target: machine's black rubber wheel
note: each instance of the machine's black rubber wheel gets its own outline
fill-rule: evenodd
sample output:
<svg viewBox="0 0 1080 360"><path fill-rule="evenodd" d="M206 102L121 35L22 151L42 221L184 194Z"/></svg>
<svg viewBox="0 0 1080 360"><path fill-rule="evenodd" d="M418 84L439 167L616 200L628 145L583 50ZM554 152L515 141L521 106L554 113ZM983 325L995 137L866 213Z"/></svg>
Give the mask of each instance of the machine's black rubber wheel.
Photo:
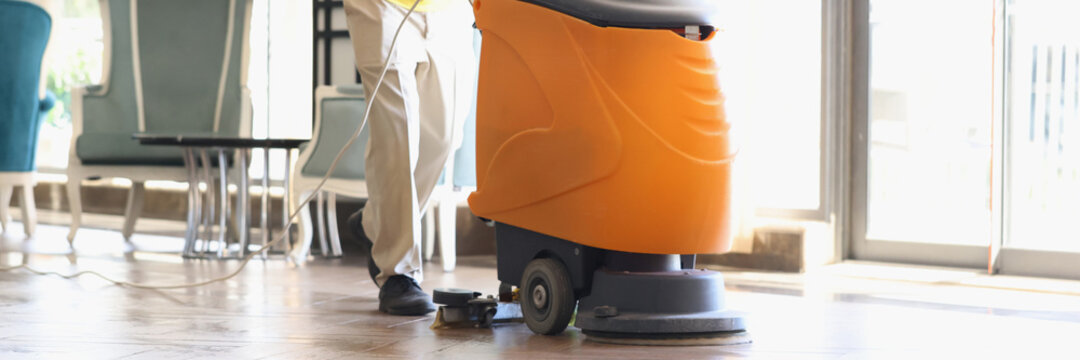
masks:
<svg viewBox="0 0 1080 360"><path fill-rule="evenodd" d="M550 335L561 333L568 325L575 309L576 301L568 273L564 265L557 260L548 258L541 258L530 261L524 270L521 283L520 298L521 308L526 323L531 330L537 334Z"/></svg>

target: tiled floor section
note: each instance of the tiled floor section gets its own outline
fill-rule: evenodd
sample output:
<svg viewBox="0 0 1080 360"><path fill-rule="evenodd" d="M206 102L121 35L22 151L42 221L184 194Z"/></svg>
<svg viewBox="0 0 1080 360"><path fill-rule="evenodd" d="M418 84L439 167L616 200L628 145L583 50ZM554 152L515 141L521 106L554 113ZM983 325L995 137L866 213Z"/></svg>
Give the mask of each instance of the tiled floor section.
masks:
<svg viewBox="0 0 1080 360"><path fill-rule="evenodd" d="M153 291L114 287L92 277L74 281L15 272L0 274L0 359L116 358L175 359L199 358L252 359L458 358L463 359L527 358L660 359L713 358L821 359L1020 358L1080 358L1076 340L1080 334L1080 288L1077 283L1019 279L1015 283L1042 283L1035 292L999 288L966 271L918 270L898 275L888 267L848 263L805 275L727 271L730 306L749 312L753 344L728 347L636 347L592 343L575 328L559 336L535 336L522 324L505 324L492 329L429 330L432 317L392 317L377 312L377 291L357 257L334 260L317 260L302 268L289 267L281 258L254 262L235 280L194 289ZM6 232L0 251L0 267L28 261L39 268L69 272L92 269L130 280L162 284L197 281L225 273L237 265L236 261L186 261L168 252L179 248L178 238L137 236L135 244L140 251L126 254L119 233L88 229L80 233L77 257L65 256L64 228L43 225L36 239L25 240L18 229ZM425 289L446 286L470 288L490 293L497 288L493 258L464 258L454 273L443 273L436 263L429 267Z"/></svg>

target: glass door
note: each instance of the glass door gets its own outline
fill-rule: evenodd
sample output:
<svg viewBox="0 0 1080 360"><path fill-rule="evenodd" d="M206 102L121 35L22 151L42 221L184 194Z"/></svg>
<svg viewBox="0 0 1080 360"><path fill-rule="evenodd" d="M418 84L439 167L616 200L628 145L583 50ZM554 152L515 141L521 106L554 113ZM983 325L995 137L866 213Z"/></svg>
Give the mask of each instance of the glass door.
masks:
<svg viewBox="0 0 1080 360"><path fill-rule="evenodd" d="M863 106L855 115L853 150L857 153L853 164L852 253L854 258L969 267L985 267L989 248L995 233L990 204L993 192L992 169L994 126L994 7L986 1L894 0L857 1L856 22L856 47L855 101Z"/></svg>
<svg viewBox="0 0 1080 360"><path fill-rule="evenodd" d="M1080 251L1080 233L1076 225L1080 219L1080 23L1074 18L1080 9L1080 3L1070 0L1012 0L1007 3L1006 92L1007 119L1006 123L1005 214L1005 234L1000 266L1004 272L1075 277L1080 275Z"/></svg>
<svg viewBox="0 0 1080 360"><path fill-rule="evenodd" d="M994 269L999 273L1080 278L1080 197L1080 25L1074 14L1080 13L1080 2L1069 0L1000 0L996 1L930 0L863 0L855 2L852 163L852 198L850 258Z"/></svg>

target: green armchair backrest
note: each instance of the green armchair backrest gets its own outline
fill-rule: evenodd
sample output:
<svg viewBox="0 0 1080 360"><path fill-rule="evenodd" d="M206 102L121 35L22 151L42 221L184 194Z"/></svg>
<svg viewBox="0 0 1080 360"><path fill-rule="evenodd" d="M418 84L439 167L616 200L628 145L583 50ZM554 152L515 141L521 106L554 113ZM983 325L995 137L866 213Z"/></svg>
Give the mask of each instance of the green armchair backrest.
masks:
<svg viewBox="0 0 1080 360"><path fill-rule="evenodd" d="M246 36L249 24L250 0L103 0L103 16L107 25L106 68L102 86L90 88L82 103L81 128L75 153L83 164L182 165L182 157L178 148L143 146L130 138L136 132L174 134L216 134L230 136L241 135L245 115L242 110L245 100L243 83L246 78Z"/></svg>

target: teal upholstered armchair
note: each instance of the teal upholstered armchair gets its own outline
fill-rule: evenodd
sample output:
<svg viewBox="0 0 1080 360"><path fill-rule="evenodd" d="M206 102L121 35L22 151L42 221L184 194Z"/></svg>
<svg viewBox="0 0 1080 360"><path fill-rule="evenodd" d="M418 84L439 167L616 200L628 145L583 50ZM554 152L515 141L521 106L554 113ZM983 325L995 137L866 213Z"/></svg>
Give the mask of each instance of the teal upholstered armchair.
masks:
<svg viewBox="0 0 1080 360"><path fill-rule="evenodd" d="M290 183L293 188L291 203L298 204L311 195L327 172L333 160L360 124L366 105L366 101L362 85L346 86L321 86L316 90L314 131L312 141L302 148L297 163L291 173ZM332 176L327 180L321 192L317 193L314 203L316 209L317 221L314 227L307 206L301 211L299 227L300 244L294 247L292 257L298 263L305 261L311 247L314 230L318 230L322 255L341 256L340 237L337 230L336 200L338 195L359 198L368 198L365 175L365 153L369 131L366 126L359 137L343 156ZM329 217L324 213L324 208L328 210ZM329 221L329 238L326 230Z"/></svg>
<svg viewBox="0 0 1080 360"><path fill-rule="evenodd" d="M80 180L92 177L116 177L132 179L133 184L128 197L123 236L130 239L141 208L144 181L153 180L183 181L187 179L181 151L176 148L139 145L131 136L138 132L173 134L218 134L228 136L250 136L251 119L250 96L245 86L247 69L247 37L250 20L251 0L100 0L106 45L102 84L72 90L73 135L68 166L68 198L71 204L72 220L68 240L73 241L81 220ZM246 171L246 163L235 167Z"/></svg>
<svg viewBox="0 0 1080 360"><path fill-rule="evenodd" d="M43 97L40 91L43 55L50 35L52 21L50 16L44 9L28 2L0 0L0 224L6 232L9 224L9 205L15 186L22 186L22 198L21 205L24 230L28 236L32 236L36 224L35 205L33 197L35 158L39 128L42 121L54 102L53 96L47 92Z"/></svg>

